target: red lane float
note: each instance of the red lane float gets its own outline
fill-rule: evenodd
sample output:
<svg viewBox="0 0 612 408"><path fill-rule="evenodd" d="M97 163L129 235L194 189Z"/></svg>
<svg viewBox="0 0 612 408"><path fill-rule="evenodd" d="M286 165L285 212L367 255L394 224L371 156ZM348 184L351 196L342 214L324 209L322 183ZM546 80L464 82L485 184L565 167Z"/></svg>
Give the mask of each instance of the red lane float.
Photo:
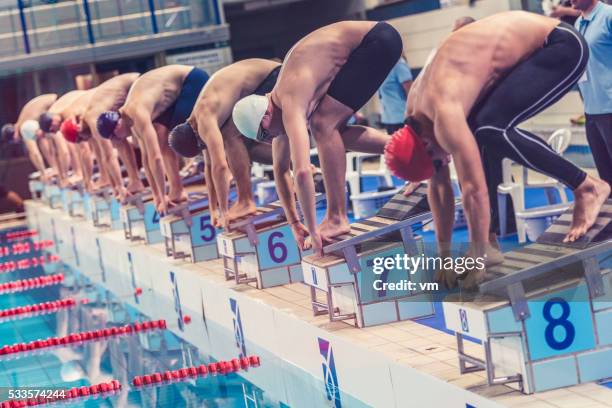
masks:
<svg viewBox="0 0 612 408"><path fill-rule="evenodd" d="M31 289L36 288L44 287L61 283L64 279L64 273L59 273L57 274L49 275L45 275L34 278L12 281L0 284L0 294L4 293L15 292L19 292Z"/></svg>
<svg viewBox="0 0 612 408"><path fill-rule="evenodd" d="M41 397L22 400L11 400L0 403L0 408L18 408L30 406L44 405L59 402L80 398L94 397L100 395L107 397L118 392L123 388L120 382L116 380L112 380L111 382L95 384L88 386L75 387L63 391L61 396L47 398Z"/></svg>
<svg viewBox="0 0 612 408"><path fill-rule="evenodd" d="M38 231L34 230L21 230L19 231L15 231L6 233L4 236L5 237L7 241L12 241L26 239L38 235Z"/></svg>
<svg viewBox="0 0 612 408"><path fill-rule="evenodd" d="M183 381L194 378L200 377L204 377L208 375L224 375L242 370L246 370L251 367L257 367L261 364L259 356L253 355L248 357L237 358L227 361L222 361L211 363L207 365L201 365L166 371L162 373L154 373L141 376L137 376L132 379L132 385L136 388L142 387L148 385L166 383L177 381Z"/></svg>
<svg viewBox="0 0 612 408"><path fill-rule="evenodd" d="M42 241L36 241L31 243L27 241L25 242L17 242L9 246L0 247L0 257L5 257L11 255L15 255L28 254L32 252L37 252L42 250L53 246L54 242L51 240L44 240Z"/></svg>
<svg viewBox="0 0 612 408"><path fill-rule="evenodd" d="M76 299L68 298L66 299L58 300L24 306L12 308L10 309L0 310L0 319L16 317L20 317L24 315L35 314L47 314L54 313L61 309L66 309L76 306Z"/></svg>
<svg viewBox="0 0 612 408"><path fill-rule="evenodd" d="M35 267L49 263L55 263L59 261L59 257L55 255L49 255L48 257L44 255L41 255L37 257L28 258L16 261L12 260L10 261L0 262L0 273L5 273L12 272L16 270L20 270L27 269L31 267Z"/></svg>
<svg viewBox="0 0 612 408"><path fill-rule="evenodd" d="M116 337L124 335L131 335L139 332L153 330L163 330L167 328L165 319L153 321L139 322L122 326L77 333L73 333L62 337L53 337L42 340L41 339L28 343L16 343L12 345L7 345L0 348L0 356L11 355L53 347L62 346L68 346L91 341L96 341L112 337Z"/></svg>

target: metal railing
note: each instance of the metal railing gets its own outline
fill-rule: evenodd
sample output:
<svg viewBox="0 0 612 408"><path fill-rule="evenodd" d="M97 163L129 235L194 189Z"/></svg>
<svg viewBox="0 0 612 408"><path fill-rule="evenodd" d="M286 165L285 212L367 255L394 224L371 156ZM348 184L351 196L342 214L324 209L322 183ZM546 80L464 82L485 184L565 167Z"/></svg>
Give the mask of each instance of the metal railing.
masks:
<svg viewBox="0 0 612 408"><path fill-rule="evenodd" d="M107 42L203 27L222 24L218 0L19 0L5 1L0 0L0 58L12 57L25 54L48 52L67 47L80 47Z"/></svg>

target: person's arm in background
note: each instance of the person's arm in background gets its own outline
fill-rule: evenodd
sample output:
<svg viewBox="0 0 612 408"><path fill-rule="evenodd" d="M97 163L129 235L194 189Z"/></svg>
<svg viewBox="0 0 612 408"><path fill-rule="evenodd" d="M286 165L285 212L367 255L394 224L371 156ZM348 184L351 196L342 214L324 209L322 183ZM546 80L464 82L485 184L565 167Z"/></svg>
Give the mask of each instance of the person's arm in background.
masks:
<svg viewBox="0 0 612 408"><path fill-rule="evenodd" d="M398 81L401 85L405 93L406 100L413 82L413 76L410 67L405 59L402 57L399 61L396 67L396 73Z"/></svg>
<svg viewBox="0 0 612 408"><path fill-rule="evenodd" d="M300 249L307 249L304 245L306 236L308 235L308 231L305 226L301 223L297 209L290 166L290 146L286 135L280 135L273 139L272 147L274 180L277 192L288 222L291 226L292 232Z"/></svg>

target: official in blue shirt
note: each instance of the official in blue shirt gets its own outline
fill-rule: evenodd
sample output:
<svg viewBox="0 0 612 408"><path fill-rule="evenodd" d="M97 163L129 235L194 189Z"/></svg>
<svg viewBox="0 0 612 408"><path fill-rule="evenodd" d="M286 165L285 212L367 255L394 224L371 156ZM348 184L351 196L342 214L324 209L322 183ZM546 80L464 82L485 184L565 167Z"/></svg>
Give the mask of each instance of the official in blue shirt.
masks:
<svg viewBox="0 0 612 408"><path fill-rule="evenodd" d="M586 122L585 126L587 138L598 171L601 178L612 185L612 7L597 0L572 0L573 7L582 12L574 25L585 38L589 46L590 56L585 75L578 83L584 102Z"/></svg>
<svg viewBox="0 0 612 408"><path fill-rule="evenodd" d="M391 134L403 126L406 108L407 97L413 78L410 68L403 56L393 68L379 89L379 96L382 106L381 125Z"/></svg>

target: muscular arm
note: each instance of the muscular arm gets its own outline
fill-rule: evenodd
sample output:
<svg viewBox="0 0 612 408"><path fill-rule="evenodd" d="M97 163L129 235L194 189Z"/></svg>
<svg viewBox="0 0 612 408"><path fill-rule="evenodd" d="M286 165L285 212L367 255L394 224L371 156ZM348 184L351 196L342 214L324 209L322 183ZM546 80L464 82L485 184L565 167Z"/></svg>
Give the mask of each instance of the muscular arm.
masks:
<svg viewBox="0 0 612 408"><path fill-rule="evenodd" d="M150 118L146 115L141 114L137 114L134 120L133 130L139 137L143 151L143 156L146 156L151 179L149 181L152 186L154 185L157 191L159 203L165 203L165 170L157 135Z"/></svg>
<svg viewBox="0 0 612 408"><path fill-rule="evenodd" d="M206 149L204 152L204 165L205 163L204 175L208 193L209 207L213 224L217 226L217 212L219 208L219 196L217 192L213 178L212 171L211 158L208 151Z"/></svg>
<svg viewBox="0 0 612 408"><path fill-rule="evenodd" d="M299 217L296 206L293 184L290 168L290 151L287 136L281 135L274 139L272 144L273 164L273 171L276 188L282 206L285 212L287 219L290 224L299 221Z"/></svg>
<svg viewBox="0 0 612 408"><path fill-rule="evenodd" d="M428 187L428 193L427 197L429 205L432 211L439 251L442 256L446 256L449 252L452 238L452 233L454 222L454 195L450 177L450 172L448 166L444 166L431 178Z"/></svg>
<svg viewBox="0 0 612 408"><path fill-rule="evenodd" d="M467 218L471 241L472 245L476 245L475 249L479 252L483 252L488 239L488 233L490 221L490 209L484 172L481 162L479 150L474 137L469 128L466 121L466 116L460 104L446 103L437 110L434 122L434 132L442 148L452 155L462 189L462 195L463 205Z"/></svg>
<svg viewBox="0 0 612 408"><path fill-rule="evenodd" d="M45 165L41 153L35 140L24 140L28 153L29 158L35 167L40 173L43 178L45 173Z"/></svg>
<svg viewBox="0 0 612 408"><path fill-rule="evenodd" d="M210 172L211 184L214 188L221 213L224 218L226 217L229 209L229 192L232 176L226 158L223 143L223 137L216 121L206 115L201 115L198 118L198 132L207 147L206 154L206 167Z"/></svg>
<svg viewBox="0 0 612 408"><path fill-rule="evenodd" d="M315 188L310 167L310 146L305 109L299 105L289 104L283 104L283 121L289 142L291 160L293 167L295 184L299 201L304 215L304 219L307 228L313 240L313 246L318 246L321 242L315 242L315 236L318 240L318 230L316 220L315 193ZM322 248L314 248L320 252Z"/></svg>

